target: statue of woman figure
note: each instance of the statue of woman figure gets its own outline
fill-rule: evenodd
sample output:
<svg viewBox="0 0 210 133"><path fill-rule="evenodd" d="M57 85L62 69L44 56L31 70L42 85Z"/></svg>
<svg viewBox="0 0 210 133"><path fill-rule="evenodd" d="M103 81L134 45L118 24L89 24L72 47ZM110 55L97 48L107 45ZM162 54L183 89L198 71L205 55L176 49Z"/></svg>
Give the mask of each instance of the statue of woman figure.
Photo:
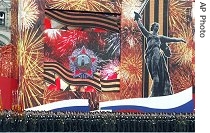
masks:
<svg viewBox="0 0 210 133"><path fill-rule="evenodd" d="M167 43L174 42L182 42L187 43L181 38L173 38L162 35L158 35L159 28L159 24L155 22L151 25L151 32L148 31L144 26L141 21L141 17L138 13L134 12L135 14L135 19L134 19L137 23L139 28L144 36L147 40L147 45L145 53L145 59L146 65L153 82L152 86L151 91L150 97L161 96L171 95L173 94L173 90L172 87L168 70L164 56L169 57L170 55L170 50L167 44Z"/></svg>

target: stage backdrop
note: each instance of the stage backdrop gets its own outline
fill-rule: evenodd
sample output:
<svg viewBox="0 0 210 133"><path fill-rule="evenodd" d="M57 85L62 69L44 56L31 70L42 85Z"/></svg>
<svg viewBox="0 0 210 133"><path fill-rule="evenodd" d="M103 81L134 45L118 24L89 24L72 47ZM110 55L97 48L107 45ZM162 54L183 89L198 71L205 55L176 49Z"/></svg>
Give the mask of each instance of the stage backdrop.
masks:
<svg viewBox="0 0 210 133"><path fill-rule="evenodd" d="M147 50L146 40L142 34L134 18L134 11L139 13L145 0L122 0L108 1L94 0L90 1L86 0L71 1L49 0L19 0L19 39L18 43L19 71L19 98L23 104L26 110L56 110L91 111L98 110L121 111L156 112L194 112L194 106L194 18L192 10L194 2L187 0L149 0L146 4L142 13L142 23L149 32L152 23L158 22L160 27L159 34L170 37L183 38L187 43L182 42L166 44L167 48L172 52L169 58L164 56L166 66L166 70L169 74L173 93L172 95L162 95L154 97L150 97L152 85L152 79L147 69L145 58L145 54Z"/></svg>

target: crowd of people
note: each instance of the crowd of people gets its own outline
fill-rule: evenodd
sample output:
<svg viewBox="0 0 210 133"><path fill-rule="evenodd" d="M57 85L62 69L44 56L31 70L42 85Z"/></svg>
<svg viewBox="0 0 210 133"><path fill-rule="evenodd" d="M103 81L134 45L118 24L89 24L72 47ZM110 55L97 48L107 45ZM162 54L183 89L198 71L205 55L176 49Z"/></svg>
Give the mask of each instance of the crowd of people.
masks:
<svg viewBox="0 0 210 133"><path fill-rule="evenodd" d="M42 111L25 111L21 113L10 111L2 111L0 114L0 132L195 132L195 113L157 113L123 112L107 112L103 111L99 112L64 112Z"/></svg>

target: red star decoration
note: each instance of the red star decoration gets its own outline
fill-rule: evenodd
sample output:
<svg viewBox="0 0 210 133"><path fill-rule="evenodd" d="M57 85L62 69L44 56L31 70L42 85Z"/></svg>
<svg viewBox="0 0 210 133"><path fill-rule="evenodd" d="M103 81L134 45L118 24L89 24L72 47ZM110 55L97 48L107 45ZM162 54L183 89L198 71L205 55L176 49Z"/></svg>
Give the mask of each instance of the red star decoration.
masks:
<svg viewBox="0 0 210 133"><path fill-rule="evenodd" d="M91 66L92 65L95 61L96 63L97 59L96 57L92 57L89 55L88 54L88 53L85 47L83 46L81 50L78 55L76 56L74 56L70 58L72 62L76 62L77 61L77 57L78 56L81 55L88 55L86 56L90 57ZM76 68L76 70L74 72L75 76L80 76L82 74L86 74L88 76L92 76L93 74L93 70L91 69L92 67L93 66L85 68L87 69L85 70L87 71L83 71L86 69L82 69Z"/></svg>

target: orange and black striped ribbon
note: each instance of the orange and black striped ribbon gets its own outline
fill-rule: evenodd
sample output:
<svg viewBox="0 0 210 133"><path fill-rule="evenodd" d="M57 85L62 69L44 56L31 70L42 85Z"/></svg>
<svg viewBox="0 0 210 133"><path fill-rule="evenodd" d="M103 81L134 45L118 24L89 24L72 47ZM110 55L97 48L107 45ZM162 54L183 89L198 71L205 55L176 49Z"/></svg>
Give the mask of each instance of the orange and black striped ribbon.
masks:
<svg viewBox="0 0 210 133"><path fill-rule="evenodd" d="M55 84L55 75L59 75L64 81L70 85L90 85L96 88L97 90L102 91L119 91L120 87L120 79L106 80L104 80L100 79L100 76L96 74L93 75L93 78L87 78L83 79L79 78L75 78L72 72L64 67L60 64L56 62L44 62L44 77L45 81L51 84Z"/></svg>
<svg viewBox="0 0 210 133"><path fill-rule="evenodd" d="M95 27L104 28L104 29L119 33L120 29L120 19L119 14L108 14L89 12L80 12L64 10L51 10L47 9L49 10L45 10L45 14L50 18L55 20L65 25L71 26L88 27Z"/></svg>
<svg viewBox="0 0 210 133"><path fill-rule="evenodd" d="M145 26L148 30L149 32L151 26L154 22L158 22L160 26L159 33L161 35L168 35L168 6L169 0L150 0L147 4L144 11L144 16L143 21ZM143 88L144 88L142 92L143 92L143 97L148 97L149 93L149 91L151 84L149 77L149 74L146 66L144 60L143 62ZM144 37L143 54L146 48L146 40Z"/></svg>
<svg viewBox="0 0 210 133"><path fill-rule="evenodd" d="M81 11L93 12L108 13L118 13L118 15L121 11L122 0L59 0L45 0L45 8L48 9L64 10ZM72 1L70 6L70 2L68 1Z"/></svg>

